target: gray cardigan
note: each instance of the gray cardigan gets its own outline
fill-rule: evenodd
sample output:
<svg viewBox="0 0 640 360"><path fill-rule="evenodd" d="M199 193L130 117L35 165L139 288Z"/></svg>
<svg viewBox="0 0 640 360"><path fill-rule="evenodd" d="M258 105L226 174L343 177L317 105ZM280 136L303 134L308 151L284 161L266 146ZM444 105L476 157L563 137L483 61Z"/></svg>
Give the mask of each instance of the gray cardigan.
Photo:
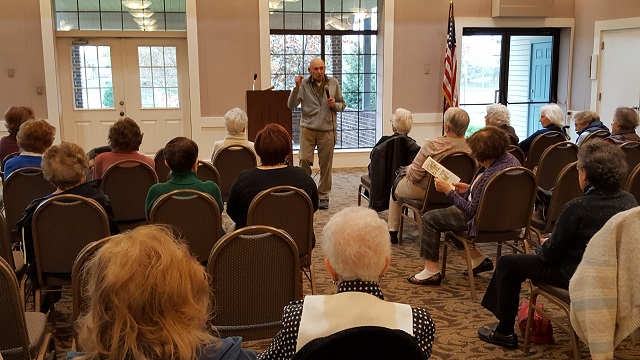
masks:
<svg viewBox="0 0 640 360"><path fill-rule="evenodd" d="M342 112L346 106L338 81L334 78L326 76L325 83L329 88L329 93L335 100L335 105L334 109L329 108L327 104L327 98L323 91L323 97L319 99L313 87L313 78L310 76L302 80L299 89L293 89L288 100L288 106L291 110L301 104L302 111L301 126L313 130L329 131L337 129L337 111Z"/></svg>

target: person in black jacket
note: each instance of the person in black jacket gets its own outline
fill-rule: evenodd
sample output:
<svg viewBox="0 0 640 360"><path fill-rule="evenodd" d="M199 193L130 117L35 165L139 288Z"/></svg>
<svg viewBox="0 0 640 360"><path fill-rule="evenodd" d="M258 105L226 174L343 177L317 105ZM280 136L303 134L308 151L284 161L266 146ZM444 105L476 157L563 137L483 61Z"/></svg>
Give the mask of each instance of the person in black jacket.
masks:
<svg viewBox="0 0 640 360"><path fill-rule="evenodd" d="M590 239L613 215L637 206L634 196L620 189L619 184L626 174L627 167L622 150L618 147L598 140L592 140L584 143L579 149L577 166L579 177L579 184L585 195L569 201L565 206L549 239L541 240L542 245L536 250L536 254L514 254L504 255L498 259L497 267L482 301L482 305L496 316L500 322L496 328L482 327L478 329L478 335L481 340L508 348L517 348L518 342L514 329L514 320L517 314L521 284L527 279L561 288L568 289L569 281L579 264Z"/></svg>

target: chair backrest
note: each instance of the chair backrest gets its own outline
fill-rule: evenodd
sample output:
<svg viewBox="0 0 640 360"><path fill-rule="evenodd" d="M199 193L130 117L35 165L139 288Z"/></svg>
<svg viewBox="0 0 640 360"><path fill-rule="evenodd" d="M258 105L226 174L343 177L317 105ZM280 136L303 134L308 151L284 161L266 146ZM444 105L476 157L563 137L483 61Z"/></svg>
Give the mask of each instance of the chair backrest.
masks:
<svg viewBox="0 0 640 360"><path fill-rule="evenodd" d="M171 226L176 236L186 240L191 252L201 262L206 262L214 245L222 235L222 223L221 212L215 200L208 194L192 190L177 190L160 196L150 210L149 221L153 224L166 224Z"/></svg>
<svg viewBox="0 0 640 360"><path fill-rule="evenodd" d="M470 184L477 169L475 160L468 154L464 152L454 152L443 157L439 162L442 165L461 178L461 181ZM422 210L423 213L430 210L447 207L453 204L446 196L446 195L436 190L433 181L431 180L432 176L428 174L429 179Z"/></svg>
<svg viewBox="0 0 640 360"><path fill-rule="evenodd" d="M603 140L607 137L611 135L611 134L608 130L602 129L600 129L595 131L591 132L582 140L580 144L582 144L587 141L595 139Z"/></svg>
<svg viewBox="0 0 640 360"><path fill-rule="evenodd" d="M554 187L559 174L567 164L577 161L577 155L578 149L577 145L568 141L563 141L563 142L552 145L545 150L540 159L536 172L536 181L538 186L546 190L548 190Z"/></svg>
<svg viewBox="0 0 640 360"><path fill-rule="evenodd" d="M165 163L164 148L160 148L156 153L154 157L154 169L157 175L159 182L166 182L169 178L170 169L168 167Z"/></svg>
<svg viewBox="0 0 640 360"><path fill-rule="evenodd" d="M15 270L16 266L13 256L12 245L12 241L6 225L6 220L3 214L0 211L0 257L6 260L11 267Z"/></svg>
<svg viewBox="0 0 640 360"><path fill-rule="evenodd" d="M247 169L252 168L257 166L256 154L248 147L241 145L233 145L220 149L212 161L214 167L219 171L221 178L221 184L218 184L221 190L222 196L224 203L228 200L230 190L232 185L240 172Z"/></svg>
<svg viewBox="0 0 640 360"><path fill-rule="evenodd" d="M222 337L237 335L242 336L246 341L273 337L281 328L281 316L284 306L299 298L302 293L301 275L298 251L294 241L284 231L265 226L250 226L235 231L224 236L215 244L208 261L208 268L215 305L215 313L212 322Z"/></svg>
<svg viewBox="0 0 640 360"><path fill-rule="evenodd" d="M640 162L640 142L634 141L630 141L624 143L620 145L621 151L622 149L626 156L626 160L628 167L628 171L630 175L632 171Z"/></svg>
<svg viewBox="0 0 640 360"><path fill-rule="evenodd" d="M522 167L515 167L502 170L492 176L487 182L481 196L475 218L478 234L474 240L476 242L482 242L486 241L497 242L516 239L520 238L521 229L525 229L525 237L528 236L530 223L537 189L534 172Z"/></svg>
<svg viewBox="0 0 640 360"><path fill-rule="evenodd" d="M339 360L363 359L374 360L401 359L406 360L424 360L424 355L416 339L409 334L401 330L372 326L364 326L343 330L328 336L316 339L306 344L293 356L292 360L322 360L326 359Z"/></svg>
<svg viewBox="0 0 640 360"><path fill-rule="evenodd" d="M532 141L525 163L525 167L531 170L538 165L540 158L545 150L549 147L555 144L560 142L567 141L565 135L560 132L556 131L549 131L539 135Z"/></svg>
<svg viewBox="0 0 640 360"><path fill-rule="evenodd" d="M35 199L40 198L52 193L56 190L54 186L45 179L42 174L42 170L38 168L22 168L12 173L5 181L3 185L3 192L5 211L8 229L13 240L18 240L22 238L18 231L16 223L20 220L25 210L31 201Z"/></svg>
<svg viewBox="0 0 640 360"><path fill-rule="evenodd" d="M19 151L15 152L14 152L7 155L2 159L1 158L0 167L0 172L4 172L4 168L6 161L10 159L19 155L20 155L21 152Z"/></svg>
<svg viewBox="0 0 640 360"><path fill-rule="evenodd" d="M19 287L14 270L4 259L0 258L0 350L4 351L12 349L11 353L16 355L14 358L31 359L29 352L29 343L23 305L19 292Z"/></svg>
<svg viewBox="0 0 640 360"><path fill-rule="evenodd" d="M87 244L78 254L73 264L72 273L72 319L74 324L80 315L88 310L88 304L85 290L88 279L85 272L84 266L106 242L110 240L114 236L110 236ZM78 338L74 328L74 337ZM82 350L77 348L76 348L76 350Z"/></svg>
<svg viewBox="0 0 640 360"><path fill-rule="evenodd" d="M296 244L304 267L310 265L310 256L308 256L311 252L314 233L314 212L313 205L308 195L300 189L290 186L278 186L260 192L252 201L248 210L247 221L247 225L264 225L269 226L286 231L293 239Z"/></svg>
<svg viewBox="0 0 640 360"><path fill-rule="evenodd" d="M566 165L557 178L549 205L547 216L547 224L543 232L551 232L561 213L566 203L573 199L583 195L583 191L580 189L578 177L578 171L576 167L577 162L573 162Z"/></svg>
<svg viewBox="0 0 640 360"><path fill-rule="evenodd" d="M57 275L64 274L70 277L75 259L86 244L110 236L109 220L105 211L95 200L75 195L65 194L52 197L41 203L34 212L32 223L32 232L39 284L44 286L48 284L47 275L53 272Z"/></svg>
<svg viewBox="0 0 640 360"><path fill-rule="evenodd" d="M217 184L220 189L221 186L221 178L220 174L216 168L210 163L205 161L199 160L198 163L197 176L201 181L205 181L210 180Z"/></svg>
<svg viewBox="0 0 640 360"><path fill-rule="evenodd" d="M625 188L625 190L633 195L640 204L640 164L631 170Z"/></svg>
<svg viewBox="0 0 640 360"><path fill-rule="evenodd" d="M520 163L523 167L524 166L526 157L524 151L516 145L510 145L507 151L508 152L512 154Z"/></svg>
<svg viewBox="0 0 640 360"><path fill-rule="evenodd" d="M108 168L104 173L100 187L103 192L108 196L111 201L116 222L139 220L146 219L145 204L147 193L150 187L159 181L154 169L144 162L137 160L124 160L115 163Z"/></svg>

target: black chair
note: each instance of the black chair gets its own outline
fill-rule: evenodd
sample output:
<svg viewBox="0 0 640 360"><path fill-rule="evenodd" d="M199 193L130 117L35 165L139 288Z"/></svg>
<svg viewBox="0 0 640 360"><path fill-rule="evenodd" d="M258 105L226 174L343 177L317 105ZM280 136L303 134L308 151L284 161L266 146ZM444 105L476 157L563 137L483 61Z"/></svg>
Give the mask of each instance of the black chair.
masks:
<svg viewBox="0 0 640 360"><path fill-rule="evenodd" d="M169 178L170 170L165 163L165 159L163 151L164 151L164 148L160 148L156 153L154 157L154 169L157 175L160 182L166 182Z"/></svg>
<svg viewBox="0 0 640 360"><path fill-rule="evenodd" d="M216 168L210 163L205 161L199 160L198 163L197 176L199 180L205 181L210 180L214 182L220 189L221 185L221 178L220 174Z"/></svg>
<svg viewBox="0 0 640 360"><path fill-rule="evenodd" d="M213 166L219 171L221 178L221 184L218 184L222 194L222 198L224 202L227 202L232 185L240 172L247 169L257 167L257 162L256 155L251 148L241 145L232 145L221 149L212 160Z"/></svg>
<svg viewBox="0 0 640 360"><path fill-rule="evenodd" d="M425 357L416 339L405 331L374 326L363 326L343 330L328 336L316 339L306 344L293 356L292 360L323 360L327 359L338 360L349 360L356 359L379 360L397 359L410 360L423 360Z"/></svg>
<svg viewBox="0 0 640 360"><path fill-rule="evenodd" d="M547 148L555 144L560 142L567 141L566 137L563 133L556 131L548 131L536 137L532 142L527 155L524 166L529 169L532 170L537 166L542 155Z"/></svg>
<svg viewBox="0 0 640 360"><path fill-rule="evenodd" d="M536 177L536 182L539 187L548 190L552 189L555 185L558 176L565 166L578 160L577 159L578 146L568 141L564 141L550 146L546 149L540 158L538 165L535 171Z"/></svg>

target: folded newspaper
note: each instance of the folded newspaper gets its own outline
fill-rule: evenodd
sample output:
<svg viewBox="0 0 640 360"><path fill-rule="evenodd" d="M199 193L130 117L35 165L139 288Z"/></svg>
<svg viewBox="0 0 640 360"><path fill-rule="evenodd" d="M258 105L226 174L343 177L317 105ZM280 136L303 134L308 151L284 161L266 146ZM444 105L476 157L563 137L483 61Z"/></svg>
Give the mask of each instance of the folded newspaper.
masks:
<svg viewBox="0 0 640 360"><path fill-rule="evenodd" d="M452 172L443 166L431 157L429 156L423 164L422 167L424 169L428 172L435 177L439 178L451 184L455 183L460 182L460 178Z"/></svg>

